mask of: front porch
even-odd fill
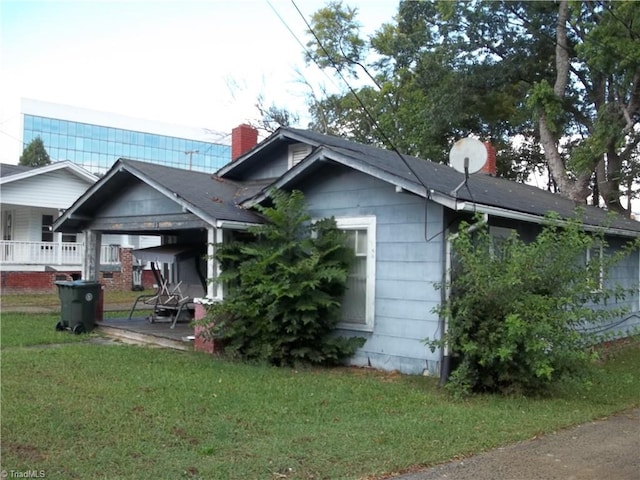
[[[24,271],[42,271],[49,268],[61,271],[82,269],[84,254],[84,243],[78,242],[56,242],[0,240],[0,262],[5,270]],[[120,245],[102,245],[100,249],[100,264],[104,266],[114,266],[120,264]]]

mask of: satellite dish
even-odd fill
[[[484,167],[488,157],[488,153],[486,147],[481,141],[471,137],[467,137],[459,140],[454,144],[450,151],[449,158],[449,163],[451,167],[458,171],[467,175],[476,173]]]

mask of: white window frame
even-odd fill
[[[366,248],[367,258],[367,274],[365,294],[365,324],[360,324],[352,323],[340,321],[337,328],[350,330],[367,331],[371,332],[374,328],[375,308],[376,259],[376,216],[360,216],[358,217],[334,217],[335,219],[337,228],[341,230],[367,230],[367,244]]]
[[[587,248],[585,252],[585,256],[586,266],[590,263],[593,251],[597,251],[598,261],[599,261],[598,276],[597,287],[593,290],[598,291],[602,291],[604,284],[604,249],[602,243],[595,243],[591,248]]]
[[[2,239],[10,241],[14,239],[13,234],[14,227],[13,221],[15,217],[14,210],[6,210],[2,212],[3,222],[2,229],[3,235]]]

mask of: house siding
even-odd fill
[[[36,224],[32,229],[33,222],[32,219],[35,211],[29,207],[17,207],[13,209],[13,225],[12,240],[29,241],[41,241],[41,223]],[[38,213],[42,214],[42,210],[37,210]],[[39,222],[41,222],[41,218],[40,216]]]
[[[610,299],[606,305],[599,306],[599,308],[624,308],[626,313],[601,325],[593,325],[588,327],[589,330],[599,334],[618,336],[624,333],[630,333],[636,329],[640,329],[640,277],[640,262],[638,250],[634,249],[630,254],[625,256],[609,269],[608,277],[605,281],[605,287],[613,288],[618,286],[628,291],[624,299]],[[606,239],[609,246],[605,255],[614,253],[624,247],[625,243],[621,238],[610,237]]]
[[[7,205],[26,205],[34,207],[51,208],[57,209],[62,208],[67,208],[86,191],[90,185],[87,181],[61,170],[35,176],[18,181],[2,185],[2,204]]]
[[[25,241],[40,242],[42,239],[42,215],[52,215],[55,220],[58,216],[58,210],[54,209],[23,207],[17,207],[13,209],[13,231],[12,240],[19,241]]]
[[[433,338],[439,330],[440,320],[433,310],[441,301],[441,292],[435,286],[443,280],[443,235],[436,235],[442,228],[442,207],[410,194],[396,194],[394,186],[364,174],[336,165],[320,178],[316,177],[296,187],[304,192],[310,214],[315,218],[369,216],[376,216],[376,282],[374,332],[339,330],[341,334],[364,337],[367,341],[351,360],[351,364],[415,374],[438,374],[440,355],[438,351],[432,353],[424,344],[425,337]]]
[[[602,324],[594,324],[581,327],[585,331],[598,334],[618,336],[625,333],[630,333],[634,329],[640,328],[640,266],[639,251],[635,250],[626,256],[610,268],[605,283],[605,288],[613,288],[620,287],[627,292],[625,298],[619,299],[613,298],[602,304],[587,304],[594,309],[624,309],[626,313],[619,317],[613,318]],[[502,219],[497,222],[492,218],[490,224],[499,224],[499,226],[516,230],[520,238],[526,242],[535,241],[536,237],[542,230],[542,226],[521,222]],[[613,255],[625,246],[627,241],[619,237],[607,236],[606,241],[609,246],[604,255]]]
[[[280,149],[274,156],[255,166],[244,174],[242,178],[249,181],[276,178],[287,172],[288,168],[288,153],[286,149]]]
[[[139,183],[124,191],[110,203],[106,205],[95,218],[101,218],[135,216],[153,216],[180,213],[182,212],[180,205],[149,185],[143,183]]]

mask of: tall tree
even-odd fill
[[[619,196],[633,194],[630,188],[638,178],[638,145],[640,137],[640,3],[591,1],[576,2],[480,1],[465,2],[433,1],[401,1],[394,21],[385,24],[366,42],[360,39],[356,11],[334,1],[313,15],[306,58],[324,68],[332,68],[351,84],[368,77],[370,84],[333,94],[312,105],[313,127],[383,145],[387,138],[402,152],[444,162],[450,145],[458,138],[474,133],[497,144],[499,174],[524,180],[533,172],[547,171],[552,189],[581,203],[592,193],[601,196],[608,209],[624,212]],[[363,114],[362,102],[370,116]],[[372,119],[382,128],[382,135]]]
[[[39,167],[51,164],[50,158],[46,150],[43,142],[40,136],[38,136],[30,142],[24,149],[19,161],[19,165],[35,167]]]

